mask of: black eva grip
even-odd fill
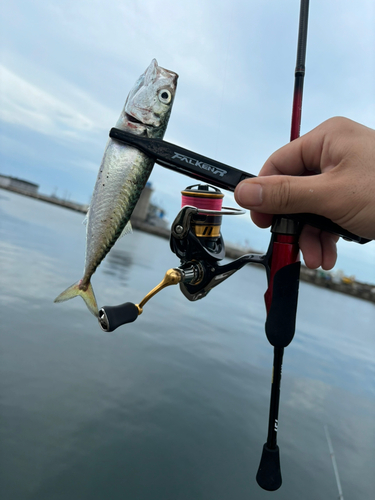
[[[277,446],[273,449],[268,448],[266,443],[263,448],[262,456],[256,478],[257,482],[262,489],[269,491],[274,491],[280,488],[282,481],[281,471],[280,466],[279,447]]]
[[[120,326],[125,324],[130,323],[136,320],[139,314],[139,310],[135,304],[129,302],[115,306],[104,306],[99,312],[99,316],[98,318],[100,326],[103,330],[107,332],[111,332]]]
[[[267,337],[270,343],[275,347],[283,348],[287,347],[294,337],[298,297],[300,266],[300,262],[295,262],[284,267],[278,270],[274,276],[272,300],[270,309],[267,315],[265,328]]]

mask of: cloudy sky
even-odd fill
[[[289,140],[290,121],[300,0],[174,0],[63,0],[52,2],[44,0],[1,0],[0,47],[0,172],[39,183],[40,191],[85,203],[89,202],[109,130],[116,122],[129,91],[154,56],[160,65],[180,74],[175,102],[165,139],[235,167],[257,174],[268,156]],[[373,0],[311,0],[302,124],[301,134],[306,132],[331,116],[343,115],[375,129],[375,8]],[[341,242],[337,267],[359,279],[375,282],[375,242],[364,246]],[[153,199],[167,210],[168,219],[172,220],[179,208],[179,192],[193,181],[156,165],[151,178],[154,191]],[[247,215],[224,221],[223,229],[225,240],[265,251],[270,231],[256,228]],[[226,205],[234,205],[233,195],[227,194]]]

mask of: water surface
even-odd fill
[[[301,283],[296,336],[284,355],[279,431],[283,484],[275,494],[260,490],[255,481],[261,450],[266,438],[272,361],[272,350],[264,334],[265,314],[263,296],[267,284],[263,270],[249,265],[195,304],[186,300],[177,287],[169,287],[151,300],[136,322],[104,335],[80,298],[56,305],[52,301],[61,291],[81,277],[84,259],[85,231],[81,214],[0,190],[1,333],[0,394],[0,495],[5,500],[118,500],[184,500],[275,499],[296,500],[337,499],[338,493],[324,430],[326,423],[331,435],[345,498],[371,499],[375,488],[375,362],[375,304]],[[162,279],[166,270],[178,264],[166,241],[137,231],[119,241],[92,278],[99,305],[138,301]]]

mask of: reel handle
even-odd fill
[[[111,332],[120,326],[135,321],[139,315],[143,312],[144,305],[156,294],[164,288],[171,285],[177,284],[182,280],[184,275],[183,271],[178,268],[172,268],[167,271],[162,281],[144,297],[142,301],[138,304],[134,304],[129,302],[116,306],[106,306],[100,309],[98,317],[99,324],[102,329],[107,332]]]

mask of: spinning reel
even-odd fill
[[[211,289],[223,282],[246,264],[252,262],[265,265],[266,261],[263,255],[246,255],[226,265],[218,265],[225,256],[225,246],[221,231],[222,215],[240,215],[246,212],[235,208],[222,207],[222,201],[224,196],[219,189],[206,184],[202,185],[197,184],[187,187],[182,193],[182,207],[171,226],[170,247],[172,251],[180,260],[180,266],[167,271],[163,280],[152,290],[147,294],[139,304],[127,303],[117,306],[105,306],[99,312],[99,324],[104,331],[110,332],[122,325],[135,321],[143,311],[143,307],[150,299],[164,288],[171,285],[179,284],[181,291],[188,300],[195,301],[204,298]]]

